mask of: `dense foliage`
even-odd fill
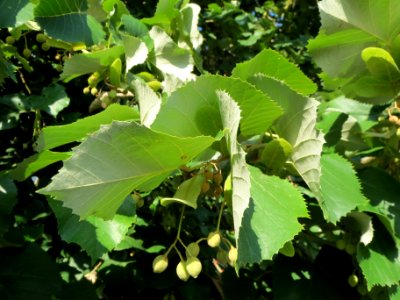
[[[166,299],[400,299],[400,229],[399,225],[400,163],[400,114],[398,96],[400,89],[400,3],[396,0],[342,0],[228,1],[19,0],[0,0],[0,287],[0,299],[130,299],[138,296]]]

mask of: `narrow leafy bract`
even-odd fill
[[[236,103],[230,96],[230,95],[223,91],[217,91],[217,95],[219,100],[219,105],[223,127],[225,130],[225,138],[228,150],[230,155],[231,167],[232,195],[232,206],[235,235],[236,239],[238,239],[243,215],[246,208],[248,207],[250,198],[250,175],[246,163],[245,156],[246,154],[237,141],[237,132],[239,127],[240,117],[240,111],[239,107]],[[240,247],[238,247],[238,251],[241,252]]]
[[[304,180],[318,198],[320,195],[320,158],[324,139],[322,133],[316,129],[317,113],[318,101],[303,96],[293,91],[286,85],[273,79],[260,74],[250,78],[248,80],[279,104],[284,109],[285,114],[277,120],[274,126],[277,134],[288,141],[293,147],[293,151],[291,157],[295,167]]]
[[[207,148],[215,141],[212,137],[202,136],[190,138],[179,138],[156,132],[148,128],[135,123],[123,122],[114,122],[110,125],[104,125],[95,133],[90,136],[81,144],[73,150],[73,156],[65,162],[63,167],[48,186],[40,190],[41,193],[49,195],[64,202],[64,206],[71,208],[82,219],[92,215],[98,216],[107,219],[111,219],[127,195],[136,189],[146,191],[154,189],[174,170],[188,162]]]
[[[250,172],[251,186],[251,198],[249,207],[245,211],[241,225],[238,242],[239,252],[238,261],[239,265],[255,263],[259,263],[264,260],[269,260],[284,246],[286,242],[291,241],[302,229],[302,225],[299,223],[298,218],[308,216],[306,205],[301,193],[292,185],[287,181],[274,176],[269,176],[265,175],[258,169],[251,166],[247,166]]]
[[[52,200],[48,201],[57,218],[58,230],[61,237],[65,242],[71,243],[75,243],[82,247],[94,261],[102,256],[109,251],[113,250],[124,238],[128,230],[134,221],[135,217],[135,212],[134,201],[129,195],[119,209],[113,219],[109,220],[104,220],[98,217],[90,216],[85,220],[79,220],[79,216],[72,213],[71,209],[63,207],[61,202]]]
[[[304,95],[308,95],[316,92],[317,88],[316,84],[311,81],[308,77],[303,74],[297,66],[290,62],[284,57],[276,51],[269,49],[265,49],[250,60],[243,63],[239,63],[232,72],[232,76],[247,80],[256,74],[262,74],[275,79],[281,81],[297,92]]]
[[[161,205],[167,205],[173,203],[179,203],[187,205],[194,208],[197,208],[197,200],[201,192],[201,187],[205,180],[204,177],[205,176],[197,175],[183,182],[178,188],[174,196],[170,198],[165,198],[161,199]]]
[[[337,154],[326,154],[321,157],[321,190],[322,196],[321,203],[321,207],[324,213],[326,220],[335,223],[352,210],[358,206],[365,205],[368,201],[362,193],[360,183],[350,162],[349,162]]]
[[[240,130],[242,135],[249,136],[262,133],[268,129],[271,125],[282,113],[282,109],[273,101],[267,96],[249,84],[239,79],[212,75],[198,77],[196,81],[187,83],[185,86],[175,91],[169,98],[167,103],[163,105],[155,121],[151,128],[178,136],[194,136],[203,134],[215,136],[218,131],[222,129],[218,100],[216,93],[217,90],[224,90],[236,101],[240,108],[241,112],[241,117]]]
[[[110,123],[114,120],[124,121],[125,120],[139,120],[139,113],[130,107],[114,104],[109,106],[106,110],[99,113],[98,114],[81,119],[71,124],[55,126],[48,126],[43,129],[38,137],[36,150],[41,151],[49,149],[76,141],[80,141],[86,137],[89,134],[99,129],[100,125]]]

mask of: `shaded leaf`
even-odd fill
[[[21,249],[13,249],[13,252],[8,249],[2,249],[0,256],[0,294],[7,297],[2,299],[9,300],[23,300],[28,299],[37,300],[50,299],[60,293],[62,282],[57,265],[53,262],[52,258],[35,244],[32,243]]]
[[[88,7],[86,0],[57,0],[56,6],[53,0],[41,0],[35,8],[35,19],[46,32],[48,35],[61,40],[69,42],[83,42],[88,45],[98,44],[104,38],[105,34],[102,29],[102,26],[97,22],[95,18],[87,14]]]
[[[19,26],[29,21],[33,20],[34,16],[33,13],[34,5],[31,1],[27,0],[17,0],[13,1],[0,1],[0,28],[15,27]]]
[[[10,176],[15,180],[20,181],[24,181],[36,172],[56,162],[69,158],[71,155],[70,153],[62,152],[53,152],[48,150],[44,150],[44,151],[33,155],[25,159],[20,163],[18,164],[16,168],[11,171]]]
[[[298,234],[303,229],[297,218],[308,217],[307,207],[301,193],[292,185],[287,181],[274,176],[269,176],[265,175],[258,169],[254,167],[248,166],[250,172],[251,186],[251,198],[249,207],[245,211],[243,218],[239,236],[239,252],[238,263],[241,265],[255,263],[259,263],[264,260],[270,260],[275,254]]]
[[[308,95],[316,92],[317,88],[316,84],[311,81],[307,76],[303,74],[297,66],[290,62],[284,57],[276,51],[269,49],[265,49],[250,60],[243,63],[239,63],[232,72],[232,76],[240,78],[247,81],[251,77],[257,74],[262,74],[275,79],[284,83],[293,90],[304,95]]]
[[[369,202],[362,193],[361,190],[361,186],[356,174],[350,162],[349,162],[338,154],[324,154],[321,158],[321,189],[322,197],[320,204],[326,220],[335,224],[341,218],[358,206],[364,205]]]
[[[4,233],[6,232],[13,221],[13,217],[11,213],[13,208],[17,201],[17,189],[11,178],[4,174],[0,174],[0,245],[1,243],[1,239]]]
[[[133,36],[127,35],[126,34],[122,36],[123,45],[125,50],[126,70],[126,74],[133,66],[141,64],[145,62],[148,54],[148,50],[145,43],[140,40],[140,39]]]
[[[154,189],[174,170],[188,162],[207,148],[215,141],[212,137],[201,136],[192,138],[179,138],[156,132],[135,123],[125,122],[114,122],[110,125],[102,125],[100,130],[90,136],[82,143],[78,147],[74,148],[72,157],[65,162],[63,167],[48,186],[40,190],[41,193],[49,195],[63,201],[65,206],[70,208],[83,219],[91,215],[99,216],[105,219],[111,219],[127,195],[136,189],[146,191]]]
[[[58,84],[54,84],[46,87],[43,90],[41,96],[32,96],[28,98],[27,105],[31,108],[39,109],[44,111],[53,117],[57,117],[58,113],[68,106],[70,102],[69,98],[65,91],[64,87]]]
[[[56,215],[58,226],[58,230],[60,235],[63,240],[69,243],[75,243],[85,250],[92,259],[94,261],[115,248],[124,238],[135,219],[135,210],[134,201],[129,195],[118,210],[115,216],[110,220],[103,220],[102,218],[91,216],[84,220],[80,220],[78,216],[72,213],[71,209],[63,207],[60,201],[49,200],[50,207]]]
[[[112,104],[105,110],[95,115],[80,119],[73,123],[65,125],[53,126],[48,126],[43,129],[38,137],[36,150],[41,151],[54,148],[62,145],[76,141],[80,141],[86,137],[89,134],[99,129],[100,125],[110,123],[114,120],[135,120],[139,119],[139,113],[129,107],[116,104]]]
[[[361,52],[361,56],[371,74],[374,76],[390,81],[394,81],[400,77],[400,73],[399,69],[390,53],[384,49],[377,47],[368,47]]]

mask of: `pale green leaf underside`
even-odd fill
[[[369,203],[361,191],[361,186],[356,174],[350,162],[343,158],[337,154],[326,154],[321,157],[321,188],[322,198],[320,203],[326,220],[335,223],[348,213],[357,207]]]
[[[161,107],[161,100],[159,96],[144,82],[140,80],[133,80],[131,83],[135,92],[135,96],[139,103],[141,124],[146,125],[144,126],[150,127],[154,121]]]
[[[139,38],[125,34],[126,35],[122,35],[122,39],[125,52],[126,69],[126,73],[134,66],[144,63],[148,55],[148,50],[144,42],[142,42]]]
[[[274,176],[269,176],[265,175],[258,169],[251,166],[247,166],[250,172],[251,184],[251,198],[249,207],[245,211],[241,225],[238,243],[239,254],[238,261],[239,265],[258,263],[264,260],[271,260],[273,256],[284,246],[286,242],[290,241],[303,229],[297,218],[308,217],[308,214],[305,202],[300,192],[292,185],[287,181]]]
[[[275,101],[284,109],[285,114],[278,119],[275,123],[274,128],[277,134],[289,142],[293,147],[293,151],[290,158],[293,162],[295,167],[304,180],[318,198],[320,195],[320,158],[324,139],[322,133],[316,129],[317,111],[317,107],[319,103],[315,100],[305,97],[293,91],[286,85],[272,78],[269,78],[263,75],[257,75],[248,79],[249,81]]]
[[[282,109],[267,96],[249,84],[239,79],[225,77],[214,75],[200,76],[196,81],[187,83],[185,86],[172,93],[165,105],[164,104],[151,128],[177,136],[187,136],[208,135],[215,136],[217,132],[222,129],[218,100],[216,93],[217,90],[222,90],[227,92],[239,105],[241,112],[241,121],[240,126],[241,134],[248,136],[254,135],[262,133],[268,129],[276,118],[282,114]]]
[[[316,84],[311,81],[308,77],[303,74],[297,66],[290,62],[284,57],[276,51],[269,49],[265,49],[249,61],[238,64],[232,72],[232,76],[240,78],[244,80],[248,80],[248,78],[260,73],[278,80],[282,81],[292,89],[303,95],[308,95],[316,92],[317,88]]]
[[[107,219],[111,219],[127,195],[136,189],[146,191],[154,189],[174,170],[188,162],[207,148],[216,140],[211,137],[202,136],[191,138],[179,138],[156,132],[133,122],[117,122],[107,125],[102,125],[100,130],[91,135],[81,144],[73,150],[73,156],[65,162],[63,167],[48,186],[39,191],[44,194],[49,195],[64,202],[64,206],[71,208],[75,214],[79,215],[81,219],[94,215]]]
[[[231,167],[232,195],[232,207],[235,235],[236,239],[238,239],[244,210],[248,207],[250,198],[250,175],[247,167],[245,158],[246,154],[237,141],[237,133],[240,121],[240,111],[239,107],[235,101],[230,95],[223,91],[217,91],[216,93],[219,100],[219,108],[221,116],[222,125],[224,129],[226,143],[230,155]],[[239,246],[238,251],[241,251]]]
[[[60,201],[49,200],[49,203],[57,218],[59,234],[64,241],[70,243],[76,243],[86,251],[93,261],[102,257],[102,255],[114,249],[124,238],[135,218],[135,211],[133,199],[129,197],[127,198],[117,213],[112,220],[104,220],[98,217],[91,216],[84,220],[80,220],[78,216],[72,213],[71,209],[63,207]]]
[[[97,43],[103,38],[104,34],[101,27],[94,18],[87,14],[87,0],[41,0],[35,9],[35,19],[46,32],[49,35],[57,39],[69,42],[83,42],[86,44],[91,45]]]
[[[42,129],[37,142],[38,143],[37,150],[41,151],[54,148],[62,145],[76,141],[80,141],[86,137],[89,134],[99,129],[100,125],[104,124],[108,124],[115,120],[123,121],[128,120],[138,120],[139,116],[138,112],[127,106],[123,106],[118,104],[114,104],[109,106],[106,110],[99,113],[98,114],[81,119],[71,124],[55,126],[48,126]]]

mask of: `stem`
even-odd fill
[[[178,227],[177,238],[175,239],[179,239],[180,238],[180,234],[182,225],[184,210],[185,210],[185,206],[183,206],[180,217],[180,219]]]
[[[223,204],[221,205],[218,218],[216,231],[218,232],[220,227],[221,218],[222,218],[223,209],[225,205],[225,201],[221,203]]]

